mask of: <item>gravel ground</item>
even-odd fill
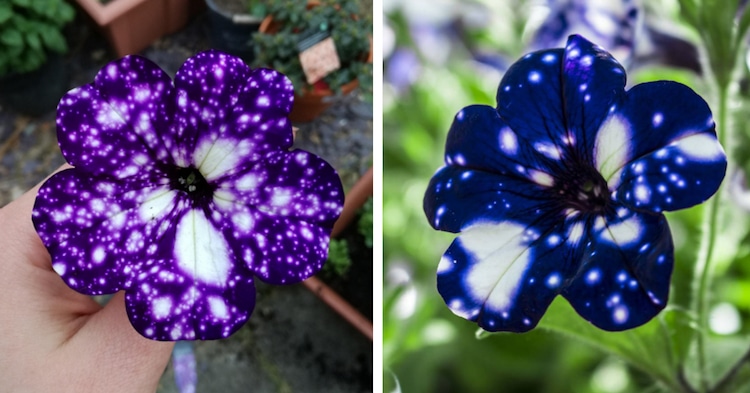
[[[372,392],[372,343],[365,338],[301,285],[277,287],[259,285],[258,302],[251,320],[236,335],[224,340],[191,343],[197,362],[198,392]],[[43,179],[64,162],[56,142],[54,110],[41,116],[31,117],[20,114],[7,107],[0,106],[0,206],[4,206]],[[297,125],[299,129],[295,146],[319,154],[338,170],[346,190],[372,165],[372,105],[355,94],[350,96],[338,98],[333,106],[316,121]],[[69,75],[69,88],[90,82],[98,70],[113,58],[106,42],[80,17],[66,33],[72,50],[63,60]],[[173,75],[188,56],[210,47],[208,40],[208,19],[206,14],[199,16],[182,31],[158,41],[141,53]],[[178,392],[170,362],[161,382],[158,392]]]

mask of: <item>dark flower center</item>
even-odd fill
[[[198,169],[191,166],[186,168],[180,167],[175,167],[170,175],[170,185],[172,189],[184,191],[193,202],[201,204],[206,203],[212,198],[214,189],[212,185],[208,183]]]
[[[556,195],[560,198],[565,206],[574,209],[583,213],[601,213],[608,209],[610,198],[610,194],[605,179],[595,169],[588,166],[583,166],[575,169],[558,178],[553,188]]]

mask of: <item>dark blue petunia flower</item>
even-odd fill
[[[603,329],[615,331],[637,327],[654,317],[666,305],[673,262],[673,245],[667,221],[661,212],[686,208],[704,201],[717,191],[726,170],[726,156],[716,137],[714,122],[706,102],[687,87],[679,83],[664,81],[640,84],[625,92],[626,75],[622,67],[605,51],[580,36],[570,36],[566,48],[540,51],[528,54],[510,68],[499,85],[496,108],[479,105],[465,107],[456,116],[446,141],[445,166],[434,175],[425,194],[424,209],[430,224],[436,229],[460,234],[445,253],[438,267],[438,290],[453,313],[478,323],[485,330],[522,332],[534,328],[555,296],[563,295],[583,318]]]

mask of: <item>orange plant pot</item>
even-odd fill
[[[373,326],[371,322],[343,298],[319,279],[315,277],[311,277],[302,282],[308,289],[320,298],[366,337],[373,341]],[[373,170],[371,167],[346,194],[342,212],[339,218],[334,225],[332,232],[332,237],[338,236],[341,232],[354,218],[357,212],[373,194]]]
[[[205,7],[205,2],[198,0],[114,0],[105,5],[98,0],[75,0],[78,4],[95,22],[108,40],[115,53],[119,57],[140,52],[147,47],[154,41],[164,35],[173,33],[181,29],[195,13]]]
[[[293,107],[289,117],[293,122],[309,122],[315,119],[331,106],[335,93],[329,89],[318,89],[314,90],[305,90],[302,95],[295,93]],[[259,33],[272,34],[278,32],[281,26],[270,14],[263,19],[259,28]],[[345,95],[349,94],[359,86],[359,82],[356,79],[341,86],[341,94]],[[320,5],[319,1],[312,0],[307,3],[307,9]],[[373,58],[372,47],[372,40],[370,40],[370,50],[367,57],[367,61],[371,63]]]

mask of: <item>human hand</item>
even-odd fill
[[[124,292],[119,292],[103,307],[87,296],[70,289],[52,268],[50,256],[36,233],[30,216],[39,186],[37,186],[0,210],[0,310],[0,391],[19,392],[141,392],[154,391],[168,361],[174,342],[154,342],[139,335],[129,323],[124,304]]]

